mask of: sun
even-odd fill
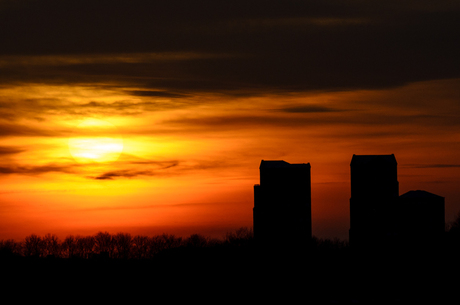
[[[95,162],[100,163],[117,161],[123,149],[123,139],[118,134],[117,128],[111,123],[102,120],[90,118],[92,119],[86,119],[80,124],[76,128],[74,137],[69,138],[68,143],[70,153],[77,162],[82,163],[91,163]]]

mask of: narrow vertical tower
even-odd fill
[[[311,195],[310,164],[293,164],[283,161],[268,161],[262,160],[260,166],[260,184],[254,185],[254,205],[253,214],[254,236],[257,242],[262,244],[277,243],[287,243],[291,245],[303,244],[311,239]]]
[[[370,245],[374,241],[380,242],[393,232],[397,224],[393,223],[394,218],[391,214],[398,199],[399,193],[399,184],[397,178],[397,164],[394,154],[390,155],[353,155],[350,166],[351,168],[351,187],[350,210],[350,229],[349,234],[350,246],[359,247],[365,244]]]

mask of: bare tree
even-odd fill
[[[24,245],[24,255],[27,256],[32,256],[39,257],[41,254],[41,237],[38,236],[34,234],[31,234],[25,238]]]
[[[150,240],[150,247],[149,252],[150,256],[153,256],[161,251],[181,246],[182,238],[178,237],[173,236],[175,235],[162,234],[162,235],[152,237]]]
[[[49,233],[48,233],[41,240],[43,252],[42,255],[46,257],[49,256],[59,257],[60,255],[60,243],[58,237]]]
[[[132,236],[128,233],[117,233],[113,238],[113,240],[115,244],[117,255],[118,258],[128,259],[131,251],[132,245]]]
[[[147,258],[149,251],[149,238],[146,236],[137,235],[133,237],[132,242],[132,257],[139,259]]]
[[[238,246],[242,246],[247,245],[253,242],[253,237],[254,237],[252,228],[242,227],[233,232],[227,233],[226,235],[225,242],[231,245]]]
[[[75,239],[75,256],[83,258],[88,258],[91,253],[93,253],[95,246],[95,241],[94,237],[90,236],[76,236]]]
[[[21,252],[21,244],[16,242],[12,239],[7,239],[9,240],[1,240],[0,243],[0,256],[10,256],[16,254],[20,254]]]
[[[94,253],[96,245],[96,241],[94,237],[92,236],[86,236],[82,238],[83,250],[84,255],[87,259],[91,253]]]
[[[68,235],[64,240],[61,245],[62,253],[65,257],[70,258],[74,256],[76,252],[76,240],[74,236],[72,235]]]
[[[112,237],[112,235],[107,232],[99,232],[94,236],[95,244],[95,252],[98,254],[107,254],[110,258],[111,256],[112,258],[115,247]]]
[[[84,239],[85,237],[77,235],[75,238],[74,244],[75,244],[74,254],[76,257],[85,258],[86,258],[85,253],[85,241]]]
[[[185,240],[184,243],[186,246],[196,248],[206,247],[208,245],[208,241],[207,238],[199,234],[193,234]]]

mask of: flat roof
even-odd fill
[[[365,165],[376,161],[385,162],[391,164],[397,164],[394,154],[388,155],[356,155],[354,153],[350,165]]]
[[[299,168],[310,167],[310,163],[304,163],[292,164],[287,162],[283,160],[262,160],[259,168],[294,168],[298,167]]]

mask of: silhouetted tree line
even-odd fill
[[[233,232],[228,232],[223,239],[212,239],[199,234],[193,234],[186,238],[178,237],[174,235],[164,234],[151,237],[126,233],[111,234],[107,232],[100,232],[92,236],[69,235],[63,241],[53,234],[47,234],[43,236],[32,234],[26,237],[23,241],[7,240],[0,240],[0,257],[11,256],[46,258],[80,258],[84,259],[99,258],[126,259],[150,259],[162,253],[171,253],[175,250],[184,249],[228,249],[237,248],[252,249],[256,245],[252,228],[242,227]],[[323,254],[331,254],[348,253],[350,249],[348,242],[337,239],[321,239],[313,236],[309,248],[310,253]],[[453,253],[460,253],[460,212],[455,220],[446,226],[446,231],[442,243],[443,249]],[[270,248],[274,250],[284,244],[279,244],[274,240]],[[424,247],[424,241],[420,240],[417,245],[417,249]]]
[[[419,251],[404,256],[400,250],[390,253],[382,251],[367,252],[363,255],[354,253],[348,242],[337,239],[322,239],[313,237],[307,252],[288,251],[282,241],[274,240],[260,252],[251,228],[242,228],[226,234],[223,239],[211,239],[195,233],[185,238],[164,234],[151,237],[126,233],[110,234],[104,231],[91,236],[68,236],[62,240],[51,234],[40,236],[33,234],[28,236],[22,241],[6,240],[0,241],[0,254],[1,258],[15,257],[19,259],[0,259],[2,270],[10,270],[8,277],[10,283],[21,283],[21,287],[39,287],[39,292],[51,285],[72,293],[77,290],[84,291],[87,286],[105,288],[100,290],[106,298],[106,291],[111,291],[116,301],[123,290],[130,298],[142,291],[150,293],[153,286],[158,291],[165,291],[175,296],[181,291],[189,291],[181,295],[186,300],[191,296],[204,296],[199,291],[215,291],[219,297],[233,295],[240,301],[249,294],[265,301],[272,300],[274,292],[283,300],[288,296],[305,298],[311,303],[330,302],[349,304],[356,301],[375,304],[375,300],[393,302],[400,299],[410,304],[415,300],[433,299],[433,304],[440,304],[439,298],[448,299],[457,293],[458,283],[447,279],[445,273],[459,274],[460,270],[460,213],[458,219],[447,226],[444,239],[447,251],[441,251],[441,256],[433,255],[428,251]],[[436,292],[443,290],[443,296]]]
[[[62,240],[53,234],[47,234],[43,236],[32,234],[26,237],[23,241],[7,240],[0,240],[0,256],[10,256],[44,258],[70,258],[93,259],[103,258],[120,259],[151,259],[161,254],[170,253],[179,250],[219,249],[224,251],[237,248],[249,250],[253,249],[255,245],[254,237],[252,228],[243,227],[231,232],[227,233],[223,239],[217,239],[209,238],[199,234],[193,234],[186,238],[178,237],[174,235],[164,234],[150,237],[141,235],[133,235],[126,233],[111,234],[107,232],[100,232],[91,236],[70,235]],[[327,252],[342,251],[348,249],[348,243],[337,239],[321,239],[312,237],[312,246],[316,251]],[[273,250],[280,247],[275,240],[271,246]]]
[[[34,234],[29,235],[22,241],[18,242],[11,239],[0,241],[0,255],[5,256],[18,256],[44,258],[48,257],[61,258],[103,258],[126,259],[147,259],[152,258],[162,252],[173,249],[182,248],[238,247],[249,246],[253,243],[253,233],[251,228],[242,227],[234,232],[227,233],[224,239],[212,239],[199,234],[193,234],[186,238],[178,237],[174,235],[164,234],[151,237],[139,235],[134,236],[128,233],[123,233],[111,234],[107,232],[100,232],[92,236],[78,236],[69,235],[64,240],[60,240],[55,234],[48,234],[41,236]]]

